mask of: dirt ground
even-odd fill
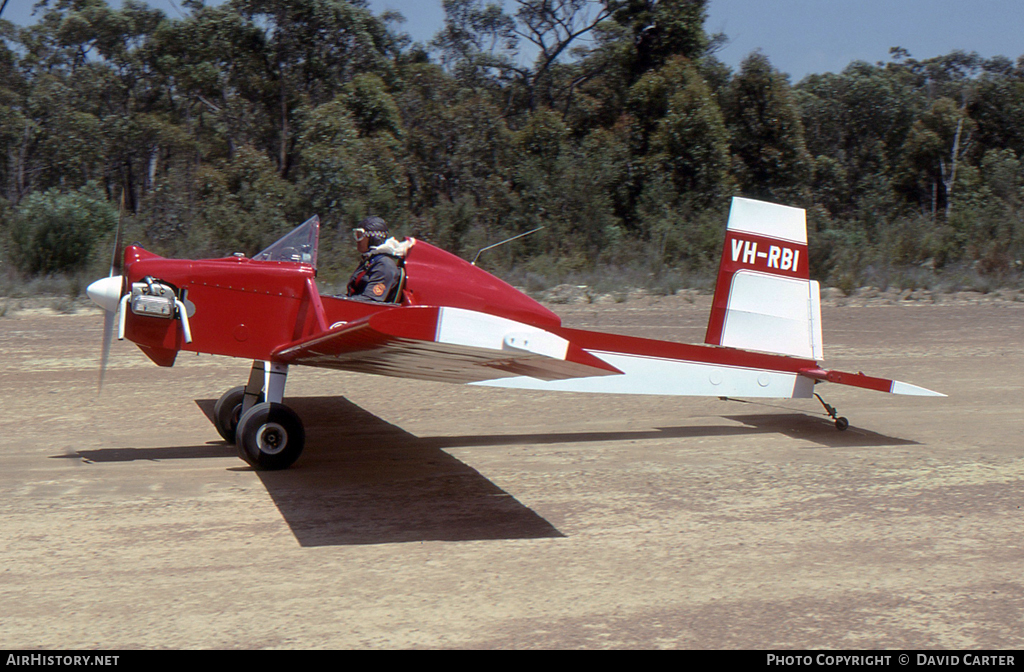
[[[836,432],[815,400],[750,403],[704,399],[553,394],[425,383],[299,368],[290,373],[286,398],[307,423],[307,450],[292,470],[270,473],[253,472],[218,435],[203,413],[225,389],[245,382],[249,362],[183,354],[173,369],[158,369],[130,343],[115,343],[104,390],[96,395],[102,319],[98,312],[7,311],[0,327],[0,648],[874,648],[1021,649],[1024,638],[1024,304],[1019,300],[828,301],[823,311],[826,365],[910,382],[949,394],[948,398],[898,397],[836,386],[818,388],[852,423],[848,432]],[[708,297],[682,296],[615,303],[553,305],[569,325],[688,342],[703,341]]]

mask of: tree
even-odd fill
[[[565,270],[576,270],[599,258],[612,259],[617,251],[616,246],[623,234],[621,218],[616,214],[615,197],[625,184],[628,161],[628,144],[620,134],[602,129],[593,130],[580,144],[571,142],[568,128],[557,113],[550,110],[538,110],[530,116],[528,123],[515,137],[516,158],[513,170],[516,199],[514,211],[509,215],[516,223],[516,231],[526,231],[542,226],[547,228],[531,245],[545,240],[545,251],[552,255],[551,263]]]
[[[979,146],[1011,149],[1019,156],[1024,156],[1024,77],[1012,69],[1008,71],[991,72],[981,78],[976,84],[975,93],[968,102],[968,114],[977,124],[976,140]]]
[[[301,148],[302,178],[300,185],[302,191],[326,225],[352,224],[370,214],[377,214],[389,220],[398,220],[406,213],[403,202],[408,190],[405,172],[401,163],[402,150],[397,138],[401,129],[368,132],[352,108],[354,103],[349,96],[339,95],[332,101],[307,112],[304,116],[299,137]]]
[[[806,196],[804,192],[810,173],[810,159],[804,143],[803,127],[785,75],[775,70],[763,54],[753,53],[743,61],[739,74],[733,79],[725,96],[724,116],[731,135],[731,149],[735,158],[733,170],[742,192],[752,197],[791,203],[804,203]]]
[[[445,12],[444,26],[431,42],[431,46],[440,52],[442,65],[457,78],[470,86],[486,87],[505,80],[513,70],[519,41],[515,31],[515,20],[504,12],[500,5],[490,1],[485,5],[479,0],[444,0],[442,4]]]
[[[677,192],[685,201],[699,208],[721,204],[722,198],[731,192],[729,138],[721,112],[710,90],[695,67],[685,61],[676,61],[676,68],[682,68],[677,90],[668,98],[666,112],[658,122],[650,140],[650,148],[645,160],[649,171],[668,173]]]
[[[240,147],[230,162],[223,162],[217,166],[204,166],[196,175],[198,195],[202,201],[202,207],[197,210],[194,237],[196,242],[202,241],[207,255],[220,256],[240,252],[252,257],[296,225],[306,212],[296,187],[278,174],[271,160],[256,148]]]
[[[928,204],[931,215],[935,217],[941,208],[947,219],[952,209],[954,192],[959,168],[973,143],[972,137],[975,125],[967,114],[966,105],[959,105],[949,98],[939,98],[913,125],[903,151],[903,158],[899,170],[898,183],[901,190],[922,204]]]
[[[277,165],[282,178],[288,175],[294,149],[293,114],[300,99],[316,106],[328,101],[359,72],[372,72],[387,69],[382,51],[390,42],[381,23],[375,20],[366,8],[366,1],[350,2],[339,0],[229,0],[228,7],[252,25],[262,28],[262,36],[258,44],[262,48],[263,78],[258,97],[270,116],[277,119]]]
[[[595,74],[592,70],[581,76],[580,71],[559,72],[558,65],[587,53],[587,47],[580,45],[610,17],[619,4],[619,0],[513,0],[515,14],[507,15],[498,3],[479,0],[445,0],[445,26],[432,43],[442,54],[442,61],[464,81],[481,84],[487,76],[501,83],[512,82],[516,86],[512,93],[521,93],[523,110],[532,111],[540,107],[551,107],[582,82]],[[525,62],[532,56],[532,63]]]
[[[807,76],[794,90],[795,100],[799,108],[808,152],[815,158],[814,179],[815,192],[825,197],[816,200],[826,205],[833,216],[857,217],[863,200],[876,189],[878,179],[890,180],[900,158],[900,150],[916,117],[925,104],[924,96],[912,87],[900,71],[855,61],[840,73]]]
[[[707,17],[707,0],[626,0],[617,4],[613,16],[616,22],[625,27],[633,47],[630,53],[631,80],[635,81],[649,71],[660,68],[672,57],[681,56],[694,61],[705,56],[711,43],[703,27]]]

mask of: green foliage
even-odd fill
[[[298,185],[305,199],[320,216],[326,227],[340,227],[346,230],[367,215],[376,214],[396,224],[402,221],[407,211],[403,206],[403,197],[408,191],[407,177],[401,166],[402,146],[390,133],[382,132],[374,137],[361,137],[358,123],[342,96],[329,103],[321,106],[310,112],[303,123],[300,142],[303,148],[300,153],[303,176]]]
[[[91,182],[80,189],[66,194],[54,189],[31,194],[16,208],[10,231],[10,259],[22,271],[33,274],[45,274],[81,270],[88,264],[95,241],[113,229],[117,222],[117,211],[107,200],[96,183]]]
[[[933,214],[941,207],[946,209],[951,205],[954,171],[963,151],[962,141],[973,133],[975,124],[953,100],[939,97],[915,122],[911,128],[903,149],[901,163],[898,168],[894,183],[910,198],[930,207]]]
[[[817,202],[825,206],[833,216],[853,216],[860,200],[869,195],[878,176],[889,178],[900,159],[900,150],[912,125],[924,102],[922,93],[892,71],[856,61],[839,74],[810,75],[794,89],[795,99],[800,109],[806,145],[810,154],[816,158],[813,168],[812,189]]]
[[[219,256],[240,252],[250,256],[257,253],[296,225],[302,216],[301,200],[296,187],[279,175],[268,157],[249,146],[238,149],[233,160],[222,164],[218,168],[208,167],[198,173],[199,195],[204,204],[196,220],[197,234],[206,238],[209,251]]]
[[[619,4],[613,16],[615,21],[627,29],[633,47],[628,51],[633,80],[651,70],[659,68],[672,58],[681,56],[690,59],[698,59],[704,55],[710,43],[703,27],[707,12],[707,0],[627,0]]]
[[[763,54],[753,53],[743,61],[740,72],[730,84],[725,95],[724,115],[731,133],[734,173],[742,192],[752,197],[794,204],[805,202],[804,189],[810,174],[811,158],[805,147],[803,126],[786,76],[775,69]]]
[[[676,192],[695,207],[704,207],[720,204],[724,196],[731,192],[729,138],[721,112],[708,87],[695,68],[691,66],[684,68],[676,91],[668,98],[665,113],[658,122],[649,142],[650,146],[645,162],[650,173],[670,175]]]
[[[399,111],[392,97],[388,92],[382,79],[373,73],[357,75],[345,88],[344,97],[345,105],[351,113],[362,136],[374,136],[386,133],[397,139],[403,135],[402,124]]]

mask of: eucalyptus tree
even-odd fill
[[[17,203],[26,191],[25,174],[25,155],[31,132],[31,124],[24,114],[24,99],[28,89],[28,84],[21,72],[19,58],[16,52],[18,28],[8,21],[0,20],[0,197],[9,202]]]
[[[448,76],[439,65],[418,62],[403,69],[403,86],[395,95],[403,120],[410,217],[416,221],[421,234],[458,252],[467,241],[466,236],[476,229],[500,229],[510,206],[511,191],[510,170],[513,151],[511,133],[502,114],[501,101],[485,89],[472,88]]]
[[[969,116],[964,106],[949,98],[938,98],[913,124],[903,150],[897,178],[898,187],[911,198],[917,201],[933,218],[942,213],[947,219],[952,210],[958,172],[974,142],[975,123]]]
[[[444,0],[445,24],[432,43],[446,69],[465,82],[478,86],[499,86],[510,98],[505,113],[528,112],[544,107],[553,107],[583,81],[597,73],[593,68],[581,74],[579,66],[582,58],[594,48],[596,32],[622,4],[622,0],[512,0],[503,4],[490,0]]]
[[[707,13],[708,0],[624,0],[615,7],[613,17],[616,22],[626,28],[631,48],[628,54],[632,83],[649,71],[663,66],[669,59],[680,56],[693,60],[698,60],[707,54],[712,41],[704,30]]]
[[[124,189],[127,206],[134,211],[142,194],[150,187],[145,177],[154,152],[153,134],[158,131],[160,115],[166,110],[165,83],[152,68],[150,44],[153,35],[166,17],[138,0],[126,0],[120,9],[112,9],[104,0],[45,0],[37,5],[43,12],[38,22],[18,32],[22,71],[30,89],[21,112],[27,119],[29,180],[34,190],[50,187],[73,188],[95,179],[101,180],[111,198],[116,198]]]
[[[998,57],[991,59],[985,63],[983,72],[974,83],[973,94],[968,103],[968,114],[977,124],[977,139],[980,147],[997,149],[1002,148],[1010,149],[1019,157],[1024,157],[1024,56],[1015,64],[1007,58]]]
[[[889,184],[901,159],[901,151],[914,121],[926,104],[926,96],[905,77],[887,67],[854,61],[841,72],[808,76],[796,86],[794,92],[801,116],[807,149],[814,158],[813,181],[816,202],[826,207],[833,217],[865,216],[864,209],[878,209],[878,195],[890,193]]]
[[[294,113],[301,104],[314,107],[329,101],[357,74],[363,72],[385,72],[389,65],[384,53],[391,42],[384,25],[371,14],[364,0],[229,0],[226,7],[245,21],[247,27],[260,35],[250,46],[260,65],[260,86],[254,86],[252,92],[265,109],[268,117],[275,119],[276,157],[279,174],[288,176],[295,148]]]
[[[798,204],[806,202],[806,190],[811,168],[811,158],[806,150],[803,126],[786,75],[775,69],[764,54],[756,52],[747,57],[725,93],[724,115],[731,137],[731,150],[734,157],[733,172],[743,193],[752,197]]]
[[[405,135],[396,105],[382,80],[374,74],[357,75],[331,102],[301,111],[299,142],[300,173],[298,186],[304,198],[320,216],[325,232],[346,231],[363,217],[373,213],[386,218],[396,231],[407,215],[408,181],[403,139]],[[338,254],[336,236],[324,235],[325,250]],[[346,244],[339,252],[347,252],[352,247]]]
[[[677,193],[690,204],[698,208],[720,205],[724,197],[731,195],[729,136],[722,114],[710,89],[695,66],[683,59],[672,61],[662,69],[676,81],[665,102],[665,111],[657,121],[649,140],[649,150],[644,160],[649,170],[666,173],[671,179]]]
[[[444,25],[429,45],[438,53],[440,63],[445,70],[464,85],[474,88],[486,88],[495,90],[506,84],[514,72],[519,45],[519,37],[515,31],[515,19],[504,12],[503,7],[496,2],[485,3],[481,0],[442,0],[445,16]]]

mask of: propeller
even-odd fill
[[[119,253],[122,222],[125,206],[125,193],[123,188],[109,273],[107,277],[98,280],[89,285],[86,292],[91,300],[104,309],[104,320],[102,350],[98,387],[98,391],[102,391],[113,335],[115,321],[123,288],[123,279],[120,274],[114,275],[119,259]]]

